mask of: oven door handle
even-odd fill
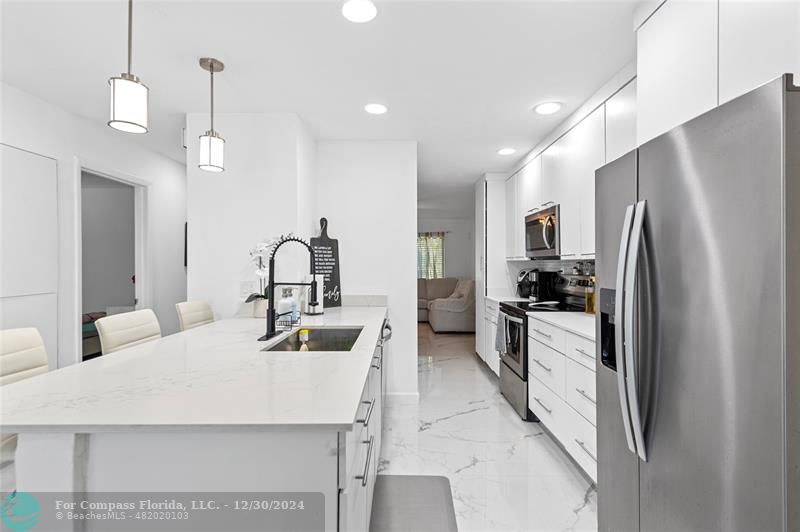
[[[512,322],[520,325],[524,325],[524,323],[523,319],[517,318],[504,313],[503,315],[506,321],[508,322]]]

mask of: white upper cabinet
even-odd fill
[[[717,52],[718,20],[717,2],[690,0],[668,0],[637,30],[637,82],[638,100],[637,135],[639,145],[716,106],[718,99]]]
[[[517,223],[517,177],[519,173],[507,179],[505,185],[505,212],[506,228],[505,243],[506,257],[510,258],[518,256],[517,243],[518,238]]]
[[[541,194],[541,157],[536,157],[506,182],[506,257],[515,259],[526,258],[524,219],[530,212],[539,208],[543,202]]]
[[[575,147],[573,140],[577,126],[545,150],[542,156],[542,176],[543,202],[560,206],[560,233],[561,253],[563,257],[577,256],[579,252],[580,241],[579,222],[579,202],[576,189],[577,184],[572,181],[571,163],[575,155],[574,151]]]
[[[604,107],[601,106],[546,150],[542,156],[542,178],[543,198],[560,206],[560,222],[561,256],[568,259],[594,254],[594,172],[605,162],[605,126]]]
[[[578,193],[580,201],[580,255],[584,257],[589,256],[593,257],[595,253],[595,171],[606,163],[606,144],[605,140],[606,126],[605,105],[596,110],[578,126],[580,136],[576,139],[578,143],[580,156],[575,168],[578,184]]]
[[[518,210],[521,224],[525,217],[534,210],[540,207],[544,200],[542,200],[542,174],[541,157],[537,157],[525,166],[518,175]],[[524,252],[524,236],[521,244]],[[524,225],[520,232],[524,233]]]
[[[720,0],[719,7],[719,102],[723,103],[747,92],[785,73],[800,73],[800,2],[795,1],[757,0],[744,1],[738,0]]]
[[[610,162],[633,150],[636,146],[636,80],[633,80],[606,102],[606,161]]]

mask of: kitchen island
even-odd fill
[[[387,354],[384,307],[343,307],[315,317],[303,316],[303,327],[364,327],[349,351],[284,352],[263,350],[284,340],[286,333],[264,343],[256,340],[264,331],[264,320],[245,318],[219,321],[0,388],[0,432],[19,434],[16,462],[17,490],[31,492],[192,492],[323,493],[325,530],[358,530],[367,528],[380,442],[382,398],[384,391],[383,356]]]

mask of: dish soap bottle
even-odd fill
[[[277,308],[278,322],[291,322],[293,323],[297,321],[297,303],[293,296],[293,292],[292,288],[287,287],[282,290],[282,297],[278,302]]]

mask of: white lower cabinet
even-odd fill
[[[595,426],[596,424],[596,377],[595,372],[576,362],[566,357],[566,378],[565,382],[566,396],[567,403],[576,411]]]
[[[597,476],[596,428],[577,412],[571,408],[567,408],[568,423],[563,435],[562,444],[570,453],[573,458],[596,483]]]
[[[529,371],[541,382],[554,392],[561,397],[565,397],[565,386],[566,382],[565,373],[565,359],[564,355],[545,345],[530,338],[528,340]]]
[[[382,416],[384,396],[383,357],[385,352],[379,345],[375,351],[370,371],[362,393],[356,421],[351,431],[340,434],[340,450],[339,508],[340,530],[360,532],[369,530],[381,440]]]
[[[484,348],[483,359],[492,371],[499,376],[500,355],[495,346],[495,341],[497,333],[497,321],[499,309],[499,303],[487,298],[485,301]]]
[[[529,318],[528,358],[529,376],[529,408],[591,479],[596,481],[596,382],[594,362],[595,343],[589,339],[535,318]]]

